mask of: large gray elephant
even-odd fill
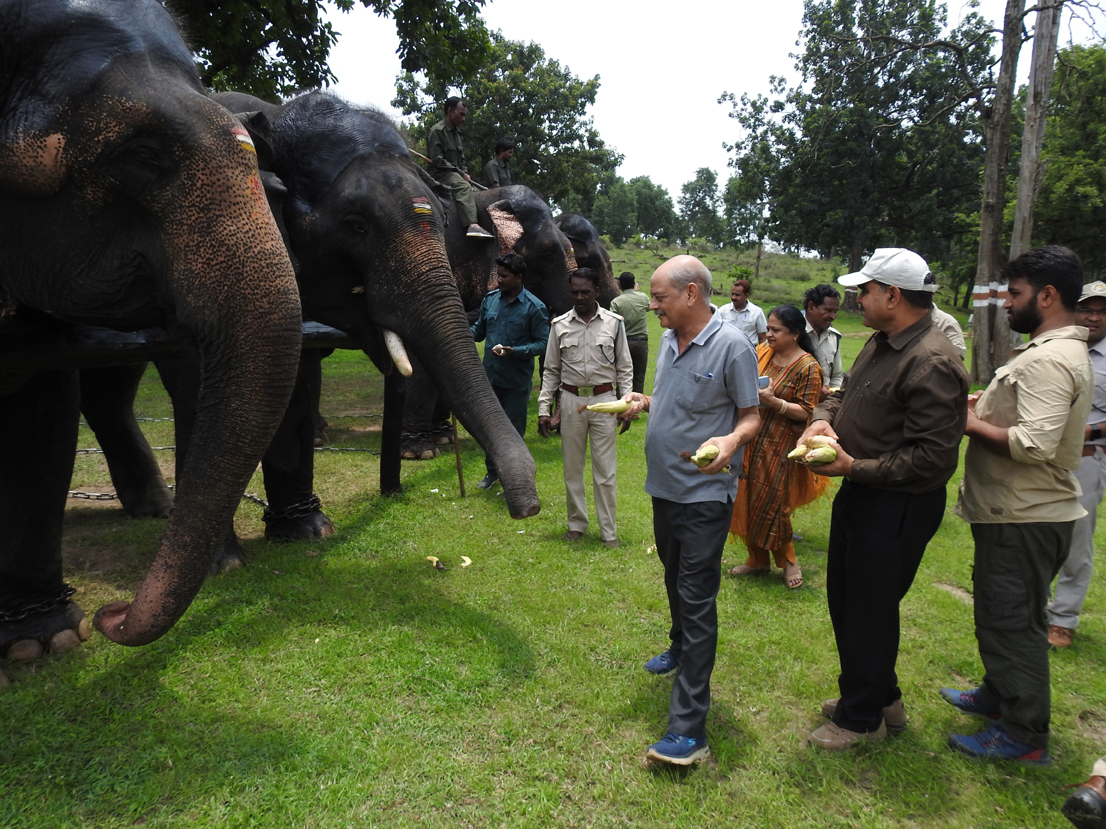
[[[579,260],[577,249],[592,257],[596,248],[585,243],[579,248],[558,224],[546,202],[534,190],[522,185],[513,185],[477,193],[478,222],[496,236],[495,242],[473,244],[458,221],[450,221],[446,236],[450,259],[466,309],[475,313],[485,293],[495,287],[495,259],[508,249],[521,254],[527,263],[525,288],[544,302],[552,317],[566,312],[572,307],[568,276],[577,267],[597,267],[600,273],[600,302],[605,308],[620,291],[612,276],[608,255],[605,268]],[[408,384],[404,414],[402,455],[405,459],[426,460],[437,455],[439,442],[448,429],[448,408],[432,386],[415,375]],[[589,227],[597,245],[599,233],[582,217],[576,217]],[[568,229],[585,232],[579,222],[572,222]],[[452,202],[446,198],[446,210],[453,214]]]
[[[295,265],[305,315],[346,332],[365,350],[382,372],[391,373],[393,360],[409,374],[408,362],[424,364],[427,380],[441,390],[463,424],[494,456],[511,516],[522,519],[540,510],[535,483],[536,467],[522,439],[516,434],[494,395],[479,360],[447,255],[441,206],[390,120],[378,111],[356,110],[331,95],[313,92],[279,106],[233,92],[213,97],[238,113],[258,143],[263,165],[277,177],[267,183]],[[319,352],[305,352],[292,401],[262,463],[269,506],[265,516],[267,538],[294,538],[328,534],[332,528],[312,490],[314,421],[319,385]],[[158,362],[176,411],[178,464],[191,453],[187,434],[195,377],[188,361]],[[240,550],[230,531],[217,565],[223,569],[241,563]]]
[[[554,221],[556,225],[571,241],[579,267],[593,268],[601,276],[601,284],[614,282],[613,269],[609,253],[601,241],[600,235],[594,225],[584,216],[574,213],[564,213],[555,217]]]
[[[165,8],[155,0],[0,0],[0,342],[65,339],[70,324],[92,324],[127,330],[151,327],[169,328],[195,351],[201,379],[191,452],[158,553],[132,603],[116,602],[97,611],[94,624],[111,640],[128,645],[148,644],[166,632],[184,612],[201,586],[243,490],[280,420],[292,389],[299,352],[301,311],[290,261],[263,195],[254,148],[245,128],[204,94],[190,54]],[[78,387],[75,371],[30,371],[8,352],[0,362],[0,655],[35,657],[46,647],[64,649],[89,633],[62,573],[61,526],[77,435]]]

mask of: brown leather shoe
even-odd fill
[[[879,728],[875,731],[866,733],[852,731],[841,727],[832,722],[824,724],[809,735],[809,741],[810,745],[826,750],[832,750],[836,751],[852,749],[865,742],[877,742],[887,737],[887,728],[885,722],[881,721]]]
[[[1048,640],[1051,647],[1058,648],[1065,648],[1071,646],[1075,633],[1075,629],[1050,624],[1048,630]]]
[[[1062,806],[1062,813],[1077,829],[1100,829],[1106,825],[1106,778],[1099,776],[1092,776],[1084,784],[1077,786]]]
[[[905,731],[907,725],[904,704],[901,698],[883,708],[882,712],[887,731],[893,734],[899,734]],[[832,720],[840,698],[834,698],[824,702],[822,706],[822,713],[828,718]]]

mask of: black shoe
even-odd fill
[[[1100,829],[1106,821],[1106,801],[1100,792],[1105,788],[1101,777],[1093,777],[1084,784],[1075,788],[1074,794],[1070,795],[1062,807],[1062,813],[1072,824],[1080,829]]]
[[[498,475],[489,471],[485,476],[477,485],[481,490],[487,490],[498,481]]]

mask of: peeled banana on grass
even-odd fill
[[[788,458],[810,466],[818,466],[830,463],[836,459],[837,453],[833,446],[833,439],[824,435],[816,435],[807,438],[797,447],[788,454]]]
[[[620,400],[609,401],[587,405],[585,408],[589,411],[616,414],[629,410],[630,404],[624,400]]]

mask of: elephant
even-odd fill
[[[446,252],[442,208],[389,118],[376,110],[355,110],[334,96],[314,91],[279,106],[236,92],[213,96],[216,101],[238,112],[257,145],[263,166],[273,173],[267,184],[294,263],[305,316],[346,332],[386,375],[394,363],[409,375],[409,362],[421,359],[427,378],[443,391],[462,423],[482,444],[494,447],[495,463],[506,470],[504,492],[510,515],[519,519],[539,512],[535,462],[500,407],[480,363]],[[292,401],[262,464],[269,506],[265,516],[267,538],[300,538],[328,535],[334,530],[312,491],[314,422],[320,384],[319,351],[304,352]],[[196,382],[193,364],[180,359],[157,363],[176,410],[178,466],[192,452],[188,445],[189,402]],[[217,570],[242,564],[240,547],[229,530],[225,547],[217,560]]]
[[[525,288],[543,301],[552,317],[566,312],[572,307],[568,278],[571,271],[584,266],[576,251],[583,250],[590,255],[596,245],[603,250],[594,227],[582,217],[569,226],[575,231],[581,222],[589,229],[593,245],[579,247],[558,225],[545,201],[534,190],[522,185],[512,185],[476,194],[479,223],[497,236],[497,244],[474,245],[465,235],[459,221],[451,221],[447,230],[447,242],[451,264],[467,310],[475,312],[487,291],[494,288],[495,258],[511,249],[523,256],[527,264]],[[403,423],[402,458],[426,460],[438,455],[438,443],[448,431],[448,412],[431,385],[415,375],[408,384]],[[600,303],[606,308],[620,290],[611,273],[608,255],[606,269],[600,269]],[[451,200],[446,199],[446,210],[452,213]]]
[[[553,219],[557,226],[571,241],[579,267],[588,267],[597,271],[601,278],[601,284],[607,281],[614,282],[613,270],[609,253],[600,241],[600,235],[592,223],[582,215],[574,213],[563,213]]]
[[[301,310],[292,266],[264,196],[255,148],[245,128],[204,94],[193,60],[170,15],[158,0],[89,3],[82,0],[0,0],[0,313],[0,342],[52,343],[66,339],[72,325],[98,325],[123,331],[151,328],[170,329],[196,356],[200,382],[192,447],[157,554],[132,602],[114,602],[95,613],[94,626],[113,642],[136,647],[154,641],[174,626],[200,588],[245,486],[275,431],[292,392],[301,340]],[[0,352],[0,576],[0,657],[25,658],[67,649],[92,632],[62,575],[62,522],[78,429],[79,384],[74,370],[41,371],[30,368],[11,352]]]

